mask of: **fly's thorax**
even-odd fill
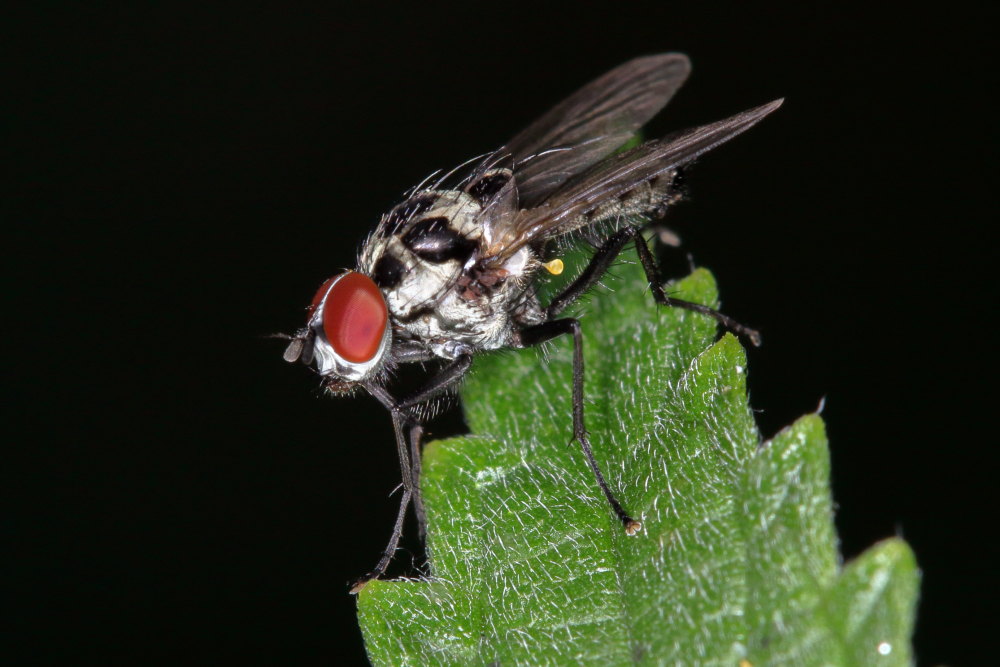
[[[476,200],[462,191],[423,191],[394,208],[381,222],[362,250],[359,268],[371,277],[383,292],[391,314],[405,318],[439,300],[450,286],[454,284],[466,263],[478,249],[480,232],[472,223],[480,208]]]
[[[437,356],[452,357],[460,349],[493,349],[506,343],[509,337],[511,305],[525,288],[527,273],[538,266],[529,248],[513,256],[501,267],[487,270],[479,266],[484,233],[489,231],[482,219],[484,200],[480,189],[419,192],[385,216],[362,250],[359,269],[371,277],[383,293],[396,335],[403,339],[422,343]]]

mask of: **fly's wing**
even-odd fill
[[[511,239],[520,209],[535,207],[566,182],[599,162],[625,143],[668,102],[686,79],[690,71],[689,59],[682,54],[673,53],[636,58],[612,70],[581,88],[518,134],[505,145],[482,160],[466,180],[465,190],[477,197],[483,207],[477,221],[482,230],[486,247],[494,247],[499,239]],[[502,177],[508,180],[502,188],[497,187]]]
[[[690,71],[689,59],[683,54],[672,53],[641,57],[630,61],[608,72],[585,86],[560,103],[513,138],[499,151],[512,159],[520,203],[527,207],[534,206],[563,183],[596,163],[624,144],[645,124],[663,108],[686,79]]]
[[[495,234],[483,254],[483,261],[494,266],[501,264],[527,244],[572,232],[588,222],[586,215],[602,203],[623,195],[644,182],[681,166],[748,129],[779,107],[784,100],[780,99],[715,123],[676,133],[659,140],[651,141],[609,159],[567,183],[537,207],[520,211],[500,234]]]

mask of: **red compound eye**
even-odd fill
[[[363,363],[371,361],[375,356],[381,344],[387,323],[387,308],[381,292],[371,279],[357,272],[348,272],[330,287],[326,297],[322,315],[324,333],[336,353],[348,362]],[[326,283],[320,292],[326,288]]]

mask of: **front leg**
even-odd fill
[[[641,523],[629,516],[608,486],[593,454],[584,420],[584,362],[582,348],[582,338],[579,320],[573,318],[565,318],[547,322],[522,329],[519,333],[520,345],[526,347],[541,344],[563,334],[572,333],[574,348],[573,365],[573,388],[572,392],[573,412],[573,427],[574,437],[580,444],[601,489],[618,519],[622,522],[628,535],[634,535],[641,527]]]
[[[429,378],[419,390],[399,403],[396,407],[402,411],[426,402],[443,393],[461,381],[469,370],[472,363],[472,356],[469,352],[460,355]]]
[[[423,428],[421,424],[409,414],[411,408],[424,404],[458,384],[466,375],[472,364],[472,354],[463,354],[431,376],[418,391],[396,404],[395,409],[406,414],[411,463],[412,487],[415,511],[417,516],[421,541],[426,537],[426,516],[420,490],[420,480],[422,460],[421,447]]]
[[[418,493],[419,481],[414,475],[412,463],[413,452],[419,450],[419,445],[409,441],[406,431],[408,416],[396,407],[396,401],[383,386],[374,384],[366,387],[368,391],[390,410],[401,473],[403,490],[396,520],[388,543],[375,567],[370,573],[356,581],[349,590],[353,594],[358,593],[368,581],[378,578],[383,575],[394,556],[401,538],[406,512],[411,502]]]
[[[370,580],[379,578],[383,575],[394,556],[401,538],[406,512],[414,496],[414,489],[410,450],[406,445],[401,414],[393,413],[392,418],[403,483],[403,491],[396,519],[390,539],[374,569],[370,573],[356,581],[350,588],[350,593],[357,594]]]
[[[391,412],[404,492],[395,524],[388,544],[375,568],[351,587],[351,592],[358,592],[367,581],[380,577],[386,570],[394,555],[401,537],[406,511],[412,500],[418,521],[421,540],[426,538],[426,516],[420,490],[422,424],[412,416],[410,409],[428,401],[457,384],[468,371],[472,361],[471,355],[462,355],[428,379],[422,388],[406,399],[398,402],[383,385],[374,383],[365,385],[366,390]]]

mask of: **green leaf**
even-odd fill
[[[598,461],[627,510],[643,522],[642,531],[629,538],[608,507],[577,444],[571,442],[571,340],[562,338],[539,350],[508,351],[478,358],[461,396],[472,435],[427,444],[422,483],[429,523],[430,579],[370,582],[358,596],[359,619],[372,663],[390,665],[463,664],[566,664],[833,665],[908,664],[918,577],[914,558],[903,541],[888,540],[841,568],[832,521],[827,444],[821,419],[811,414],[762,444],[747,402],[745,353],[729,333],[718,339],[713,320],[684,310],[655,307],[634,256],[579,308],[585,336],[587,422]],[[668,289],[679,298],[717,306],[714,279],[699,269]],[[567,267],[581,269],[587,259],[579,253],[566,257]]]

